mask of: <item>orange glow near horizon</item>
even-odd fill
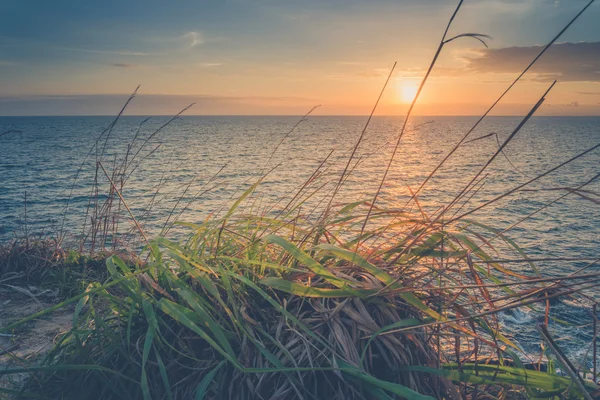
[[[417,94],[418,88],[417,84],[415,82],[403,80],[398,80],[396,84],[396,88],[397,92],[398,100],[403,103],[411,103],[415,98]]]

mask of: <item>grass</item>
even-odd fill
[[[418,215],[375,207],[371,213],[373,227],[361,234],[362,222],[371,205],[362,201],[339,208],[317,227],[294,208],[277,218],[247,214],[238,209],[250,196],[253,187],[221,217],[212,218],[199,225],[185,224],[191,232],[183,244],[160,237],[150,242],[137,265],[127,264],[115,254],[106,259],[107,279],[85,279],[87,289],[75,298],[74,328],[58,342],[26,389],[30,393],[44,394],[46,398],[329,398],[438,398],[473,394],[477,391],[506,395],[519,386],[535,397],[568,393],[573,399],[581,396],[568,377],[517,367],[525,362],[517,357],[518,347],[499,330],[496,311],[546,300],[535,295],[546,292],[552,282],[536,282],[534,273],[523,277],[493,262],[484,249],[493,249],[482,236],[486,227],[463,222],[449,227]],[[571,282],[567,279],[556,296],[598,281],[599,275]],[[389,239],[374,246],[385,229]],[[502,245],[520,251],[508,239]],[[357,252],[353,248],[359,240],[362,244]],[[494,366],[488,363],[493,359],[502,361]],[[487,287],[500,282],[506,286]],[[585,382],[590,391],[596,386]]]
[[[100,281],[106,278],[108,274],[105,267],[105,263],[108,253],[102,253],[91,256],[72,250],[66,251],[57,247],[56,241],[50,240],[39,240],[31,241],[17,241],[0,247],[0,283],[21,286],[35,284],[41,290],[52,290],[58,298],[65,299],[80,293],[85,289],[84,283],[94,280]],[[131,258],[126,254],[120,254],[125,260]]]
[[[411,207],[381,207],[381,190],[410,118],[410,110],[374,197],[342,205],[333,200],[356,165],[354,158],[369,125],[370,117],[340,175],[334,178],[335,190],[323,193],[326,161],[277,208],[261,208],[253,195],[269,171],[228,205],[199,224],[176,222],[188,206],[183,200],[189,188],[187,184],[168,217],[161,236],[151,238],[121,193],[134,171],[161,146],[151,143],[181,112],[140,142],[137,131],[121,160],[107,161],[104,154],[114,128],[134,93],[112,124],[97,139],[80,167],[95,155],[96,171],[79,252],[60,251],[64,239],[62,228],[57,242],[28,242],[0,249],[0,284],[36,284],[59,291],[62,302],[0,329],[7,332],[69,305],[74,306],[72,329],[60,338],[42,363],[0,371],[0,376],[28,372],[31,379],[21,391],[0,388],[0,393],[23,397],[78,399],[297,399],[592,398],[599,388],[563,356],[547,330],[551,301],[598,285],[600,274],[586,271],[599,260],[569,275],[544,277],[507,233],[467,218],[474,212],[597,149],[599,144],[477,208],[462,210],[485,176],[486,169],[544,101],[545,94],[455,199],[432,214],[420,208],[417,195],[442,164],[427,178],[411,198]],[[497,313],[526,306],[545,316],[540,331],[551,345],[539,360],[529,360],[502,330]],[[469,33],[446,38],[449,27],[462,5],[459,1],[420,89],[419,94],[445,45],[463,37],[484,41],[485,35]],[[509,262],[528,262],[529,270],[516,272],[497,259],[506,254],[515,256]],[[506,93],[504,93],[443,160],[447,160]],[[540,53],[507,91],[581,14],[580,12]],[[179,239],[167,239],[167,233],[173,225],[187,232]],[[583,191],[590,179],[554,200]],[[149,205],[153,205],[166,181],[161,179]],[[107,196],[99,196],[104,181],[109,183]],[[193,199],[211,188],[212,179]],[[117,240],[125,230],[127,242]],[[135,233],[139,242],[129,242]]]

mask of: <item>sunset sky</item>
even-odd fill
[[[67,115],[114,114],[139,83],[141,93],[127,113],[132,114],[173,114],[190,102],[197,102],[188,114],[301,114],[320,103],[319,114],[368,114],[394,61],[399,63],[377,113],[400,115],[428,65],[457,0],[175,0],[115,0],[93,1],[71,0],[16,0],[0,2],[0,115]],[[476,32],[490,35],[489,50],[473,39],[459,40],[447,45],[417,108],[416,115],[472,115],[482,113],[540,50],[589,0],[466,0],[450,33]],[[525,114],[555,78],[559,81],[539,113],[546,115],[600,115],[600,0],[575,23],[498,109],[497,115]]]

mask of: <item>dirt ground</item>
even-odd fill
[[[72,309],[57,311],[51,314],[26,323],[9,332],[0,332],[0,370],[18,368],[25,368],[41,361],[47,352],[51,349],[58,338],[69,330],[72,324]],[[8,285],[0,285],[0,328],[5,327],[12,323],[59,302],[51,291],[41,291],[31,286],[23,287]],[[0,375],[0,388],[18,390],[22,385],[28,374],[11,374],[9,375]],[[0,393],[0,400],[4,395]]]

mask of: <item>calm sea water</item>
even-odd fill
[[[255,206],[263,207],[276,204],[308,178],[326,158],[322,183],[331,185],[344,166],[350,151],[360,135],[367,117],[308,117],[281,143],[286,134],[298,121],[298,117],[182,117],[152,136],[168,119],[163,117],[123,117],[109,135],[102,136],[98,148],[105,148],[103,163],[109,171],[127,154],[127,145],[138,135],[129,158],[145,143],[132,165],[142,161],[132,174],[122,194],[149,232],[157,233],[175,206],[190,205],[181,216],[182,221],[197,222],[219,209],[265,172],[275,167],[257,191]],[[0,137],[0,242],[6,242],[27,232],[54,235],[62,226],[65,207],[73,190],[64,227],[74,241],[80,234],[94,179],[96,154],[86,157],[91,147],[111,121],[112,117],[0,117],[0,132],[19,130]],[[532,119],[488,168],[484,185],[462,210],[467,211],[559,164],[574,155],[600,142],[600,118],[537,117]],[[519,243],[531,257],[598,257],[600,253],[600,206],[577,195],[570,195],[511,230],[508,235]],[[408,198],[408,187],[415,189],[476,120],[469,117],[419,117],[412,120],[411,127],[402,140],[382,196],[383,202],[402,206]],[[527,187],[536,191],[520,191],[471,216],[501,230],[566,192],[554,189],[578,186],[600,172],[600,151],[592,153]],[[374,119],[355,157],[359,162],[339,197],[339,201],[371,198],[385,168],[401,126],[401,118],[379,117]],[[498,148],[496,137],[464,144],[425,188],[420,199],[425,209],[433,211],[455,196]],[[539,316],[526,309],[503,315],[503,320],[526,350],[534,354],[539,350],[539,339],[532,327]],[[474,132],[471,139],[496,132],[501,143],[521,121],[512,117],[491,117]],[[571,355],[580,358],[591,338],[589,328],[557,326],[562,341],[569,342]],[[555,307],[557,317],[582,325],[591,322],[586,306],[566,300]],[[543,274],[569,273],[587,262],[537,263]],[[584,189],[600,193],[600,182],[593,182]],[[109,183],[100,175],[99,180],[106,192]],[[592,192],[587,197],[598,199]]]

